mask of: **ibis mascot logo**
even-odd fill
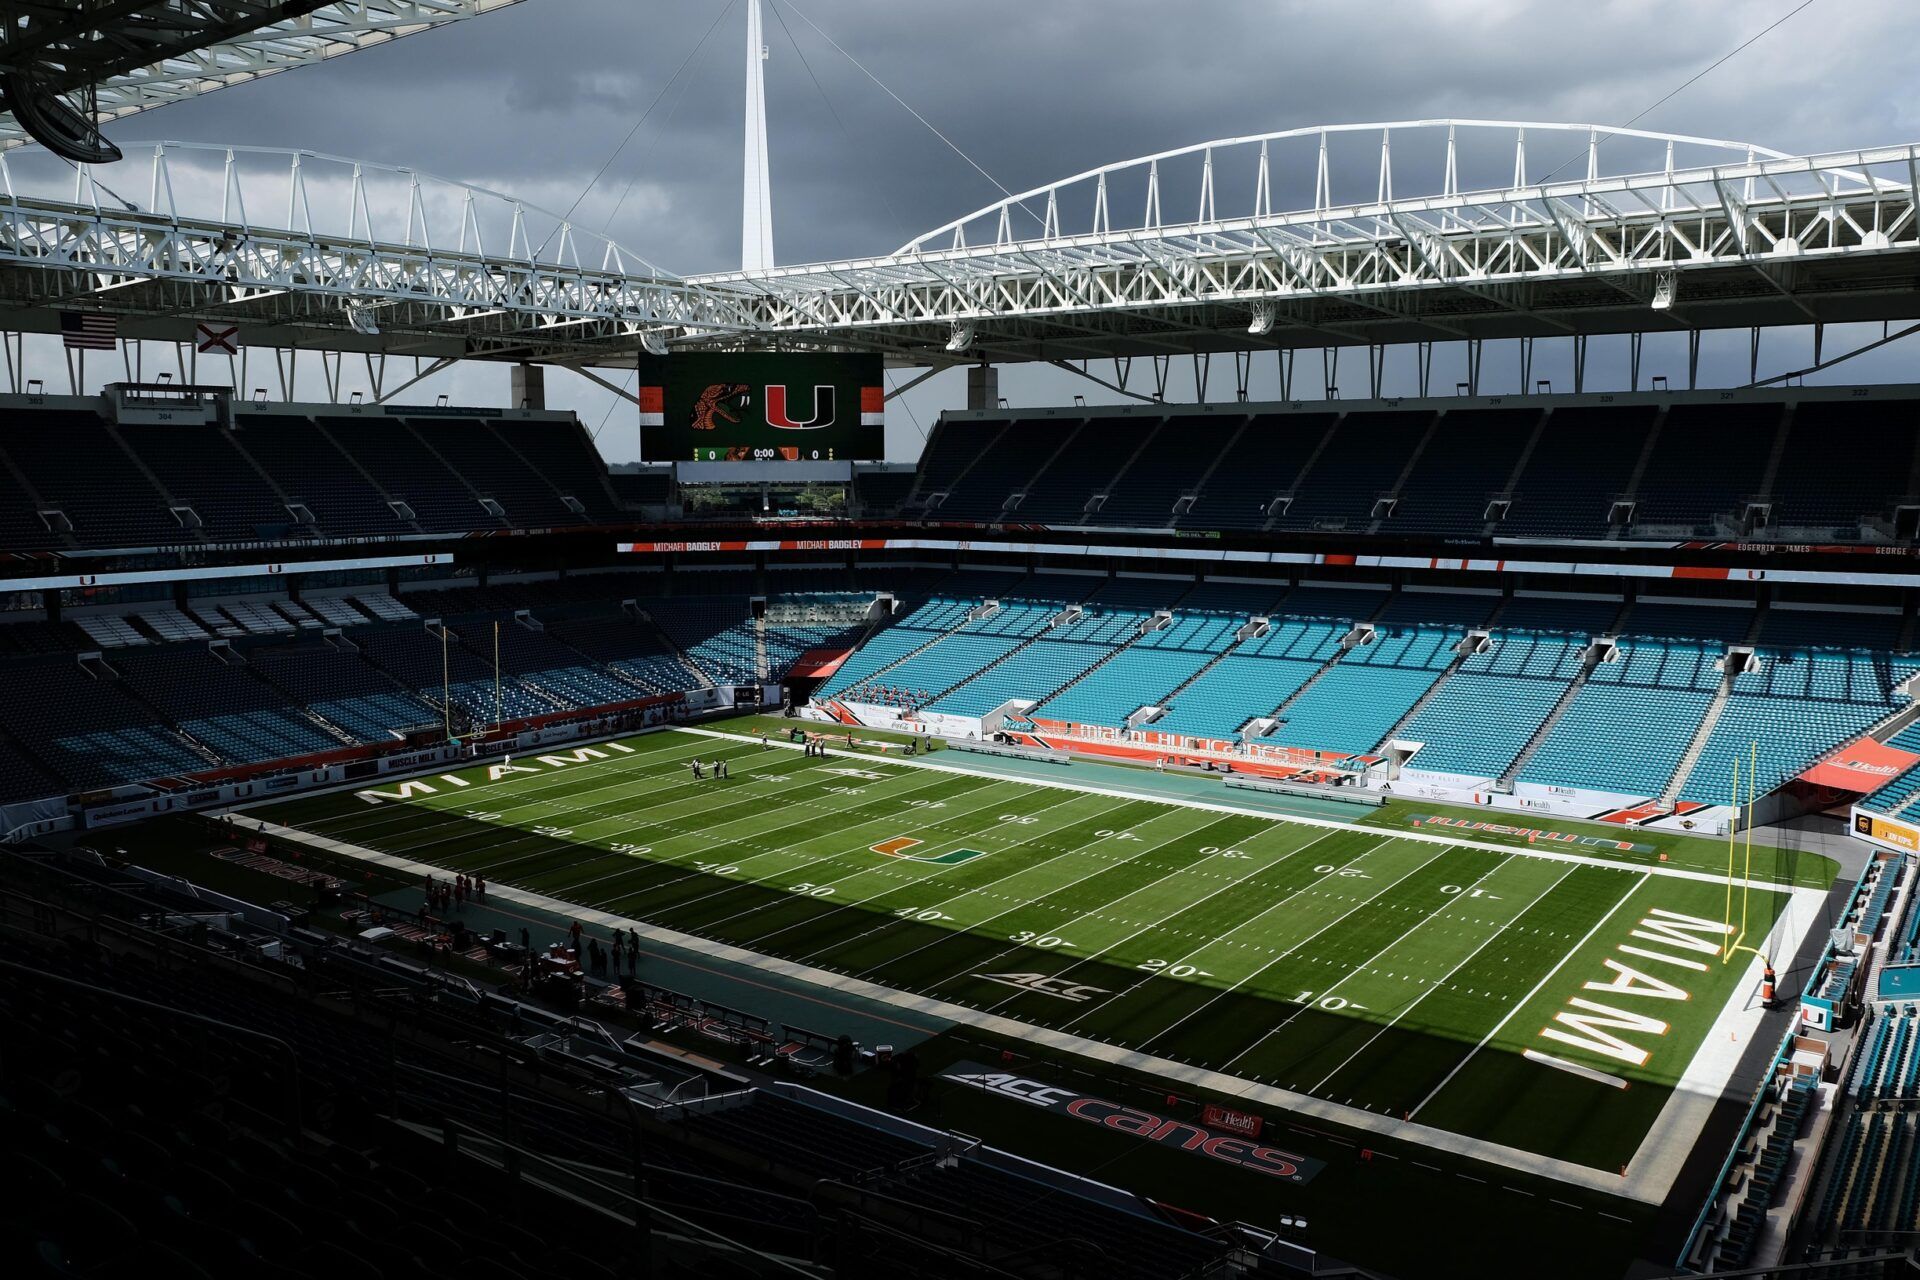
[[[837,418],[837,388],[831,384],[813,384],[810,417],[796,418],[792,413],[790,388],[783,384],[764,385],[764,415],[768,426],[781,430],[822,430],[835,425]],[[691,426],[698,431],[715,431],[721,422],[738,424],[741,414],[753,404],[753,389],[746,384],[729,382],[708,384],[695,401]]]
[[[1305,1184],[1324,1167],[1324,1162],[1288,1152],[1233,1133],[1221,1133],[1202,1125],[1173,1119],[1066,1088],[961,1061],[942,1073],[943,1079],[1155,1143],[1298,1184]],[[1233,1128],[1245,1134],[1249,1117],[1239,1117]]]

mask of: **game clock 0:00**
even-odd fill
[[[810,448],[759,446],[699,446],[693,450],[693,462],[747,461],[835,461],[835,451],[831,448]]]

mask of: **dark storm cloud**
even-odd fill
[[[777,256],[787,262],[887,253],[916,234],[998,198],[998,191],[821,39],[802,11],[1013,191],[1143,153],[1214,138],[1327,122],[1457,117],[1620,122],[1642,111],[1796,4],[1714,0],[1408,0],[1372,6],[1268,0],[977,0],[962,5],[836,0],[770,0],[766,24]],[[650,104],[652,115],[582,202],[578,219],[681,273],[726,269],[738,263],[743,16],[725,0],[529,0],[491,16],[153,113],[116,126],[115,136],[295,146],[422,168],[565,211]],[[1650,115],[1644,126],[1806,151],[1920,138],[1920,114],[1903,61],[1920,40],[1920,7],[1907,0],[1823,0]],[[1534,177],[1580,156],[1577,136],[1531,144]],[[947,375],[918,401],[923,417],[945,402]],[[670,88],[668,83],[716,17],[720,25]],[[1373,182],[1353,163],[1335,181]],[[582,392],[595,421],[605,396]]]
[[[886,252],[916,233],[999,197],[997,191],[822,40],[802,12],[1013,190],[1099,164],[1214,137],[1334,121],[1460,116],[1617,121],[1633,115],[1792,6],[1777,4],[1436,0],[1372,8],[1269,0],[974,0],[965,6],[806,0],[797,11],[771,0],[766,25],[779,257],[791,261]],[[679,67],[728,0],[621,3],[531,0],[485,18],[169,109],[120,126],[120,134],[305,146],[481,182],[565,209]],[[1915,106],[1900,74],[1898,49],[1913,47],[1920,20],[1910,4],[1824,0],[1813,8],[1662,109],[1648,125],[1800,149],[1889,141],[1913,130]],[[726,268],[737,258],[742,17],[737,3],[582,206],[596,226],[632,182],[613,232],[641,253],[682,272]],[[1541,154],[1541,172],[1566,156]]]

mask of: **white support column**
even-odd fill
[[[771,200],[763,65],[766,57],[760,0],[747,0],[747,61],[746,65],[742,243],[742,271],[765,271],[774,265]]]

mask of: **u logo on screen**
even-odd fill
[[[767,385],[766,390],[766,420],[772,428],[791,430],[821,429],[833,425],[836,418],[836,386],[816,384],[813,388],[812,416],[801,421],[793,418],[789,411],[789,388],[784,385]]]

